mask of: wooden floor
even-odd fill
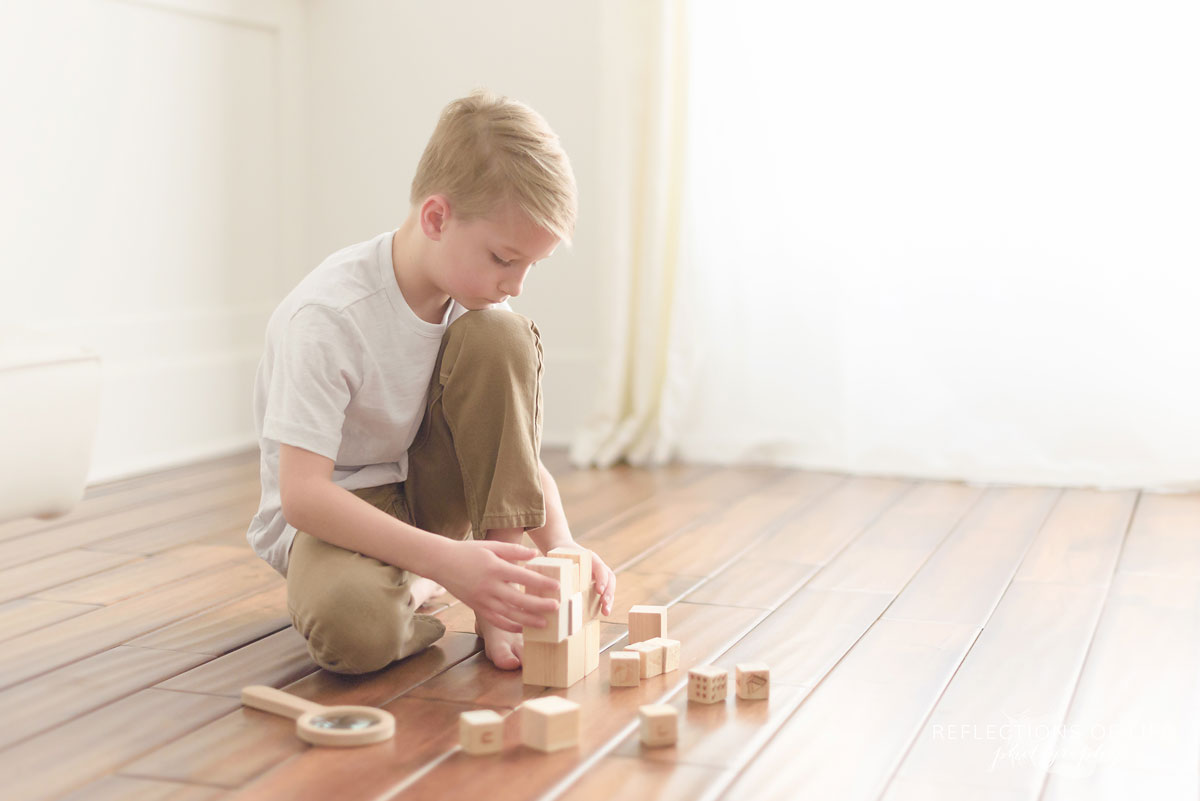
[[[283,581],[252,554],[243,538],[259,493],[256,452],[90,489],[73,514],[55,521],[20,521],[0,526],[0,793],[4,799],[529,799],[1014,799],[1197,798],[1200,745],[1200,496],[1033,488],[989,488],[764,469],[569,470],[561,454],[546,459],[560,482],[575,535],[618,571],[618,606],[602,626],[602,649],[622,646],[626,610],[635,603],[670,604],[670,635],[683,641],[681,671],[610,691],[606,654],[597,672],[563,694],[581,704],[585,731],[580,748],[545,756],[516,744],[517,716],[506,718],[507,749],[493,757],[468,757],[456,748],[459,712],[489,706],[505,714],[541,689],[524,687],[519,674],[495,670],[482,656],[469,610],[451,601],[436,608],[451,630],[437,647],[370,676],[347,678],[317,670],[289,623]],[[294,738],[291,721],[239,707],[239,689],[261,682],[322,702],[380,705],[398,718],[395,740],[359,749],[312,749]],[[711,662],[723,667],[763,660],[773,669],[770,702],[687,705],[686,668]],[[675,748],[642,750],[636,737],[637,706],[659,700],[680,708],[680,741]]]

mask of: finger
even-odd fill
[[[489,548],[494,553],[507,561],[512,562],[527,561],[537,556],[537,550],[521,544],[492,541],[488,541]]]
[[[520,566],[512,565],[504,574],[504,580],[523,585],[528,593],[538,596],[558,596],[560,591],[560,585],[558,581],[548,576]]]
[[[556,611],[561,605],[557,598],[550,598],[519,592],[510,585],[506,585],[506,590],[500,592],[498,596],[503,603],[523,609],[531,613],[544,615]]]

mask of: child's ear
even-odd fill
[[[420,222],[423,233],[431,240],[438,241],[442,238],[443,232],[450,213],[449,201],[442,195],[432,195],[426,199],[422,205],[420,215]]]

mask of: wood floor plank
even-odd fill
[[[221,487],[216,489],[115,513],[93,520],[85,520],[44,531],[40,531],[0,542],[0,564],[11,567],[64,551],[84,547],[93,547],[97,550],[148,553],[155,551],[134,549],[122,545],[138,536],[144,538],[154,535],[164,538],[173,546],[182,542],[177,533],[196,529],[204,533],[233,524],[232,517],[245,518],[247,525],[257,506],[259,489]]]
[[[1022,582],[1010,587],[919,733],[895,777],[906,781],[962,784],[998,791],[1013,791],[1035,799],[1040,789],[1049,754],[1038,754],[1039,732],[1052,733],[1062,722],[1106,594],[1104,586]]]
[[[1051,740],[1040,735],[1055,731],[1062,723],[1086,653],[1091,642],[1137,496],[1136,492],[1105,493],[1087,490],[1068,490],[1062,494],[1031,545],[1019,570],[892,780],[902,788],[969,786],[984,794],[1001,797],[1010,793],[1036,798],[1050,762]]]
[[[208,610],[129,641],[129,645],[220,656],[285,628],[291,623],[287,607],[287,586],[281,582],[269,589]]]
[[[374,745],[346,749],[316,748],[308,749],[245,787],[233,797],[243,801],[327,801],[345,798],[349,792],[360,798],[377,798],[426,766],[429,761],[453,749],[458,741],[458,716],[472,706],[431,700],[401,697],[383,706],[400,721],[420,721],[420,725],[399,725],[393,739]],[[442,798],[464,798],[469,796],[449,795]]]
[[[249,550],[245,537],[249,524],[258,507],[258,496],[252,493],[241,500],[217,507],[209,511],[169,523],[145,527],[141,529],[95,541],[89,547],[99,550],[150,555],[187,543],[221,545],[240,545]]]
[[[979,630],[969,624],[884,619],[877,622],[836,667],[808,696],[797,710],[726,791],[722,798],[783,798],[803,786],[806,797],[846,799],[878,799],[909,742],[950,679]]]
[[[160,503],[173,496],[214,489],[220,486],[232,487],[258,483],[258,461],[256,453],[253,461],[240,464],[202,463],[179,475],[171,473],[153,473],[138,479],[111,485],[99,485],[88,487],[81,501],[67,514],[48,520],[25,518],[0,525],[0,541],[76,523],[154,503]]]
[[[1200,578],[1200,493],[1173,495],[1142,493],[1121,560],[1121,571],[1192,578]]]
[[[238,703],[230,699],[153,689],[146,689],[82,716],[52,730],[0,751],[0,775],[6,776],[6,791],[12,798],[33,801],[53,799],[103,776],[132,759],[230,711]]]
[[[819,565],[750,558],[745,554],[712,579],[702,584],[685,597],[690,602],[763,609],[771,609],[798,587],[810,579],[820,569]]]
[[[248,782],[284,761],[307,750],[308,746],[296,738],[292,721],[255,710],[240,709],[146,755],[123,769],[123,773],[179,781],[203,782],[233,788]],[[382,706],[479,651],[477,637],[461,634],[449,634],[431,648],[374,673],[358,676],[343,676],[320,669],[286,686],[287,692],[328,705],[351,705]]]
[[[424,799],[485,796],[497,801],[538,797],[568,777],[574,769],[636,725],[638,706],[657,701],[674,693],[686,682],[686,671],[692,666],[710,661],[753,626],[760,614],[757,610],[680,603],[671,608],[670,629],[682,642],[680,670],[643,680],[638,687],[610,688],[608,680],[608,651],[602,653],[599,669],[570,688],[554,692],[580,704],[585,722],[579,747],[545,755],[514,743],[515,725],[506,726],[506,750],[495,759],[477,759],[456,750],[404,790],[401,799]],[[521,782],[513,782],[513,776],[521,776]]]
[[[1077,489],[1065,490],[1031,546],[1013,580],[1040,582],[1059,582],[1077,585],[1108,586],[1122,548],[1139,493],[1135,491],[1111,492]]]
[[[149,650],[119,646],[0,691],[0,749],[19,742],[195,666],[207,660],[207,656]]]
[[[169,584],[181,578],[248,559],[244,550],[214,546],[181,546],[149,558],[99,551],[87,551],[97,559],[125,559],[125,563],[77,580],[67,581],[37,593],[36,597],[43,599],[102,605],[109,605],[149,590]]]
[[[81,787],[67,796],[62,797],[61,801],[215,801],[226,797],[226,792],[218,788],[115,776],[109,776]]]
[[[857,590],[898,594],[913,577],[983,495],[982,490],[955,483],[925,482],[916,486],[878,516],[861,533],[834,554],[840,540],[824,536],[824,542],[816,551],[809,550],[813,539],[806,531],[828,531],[831,524],[822,520],[804,520],[804,534],[790,541],[778,540],[770,548],[775,559],[804,558],[820,558],[824,554],[827,561],[809,585],[817,589]]]
[[[982,627],[1017,570],[1025,553],[1060,495],[1060,489],[1001,488],[988,490],[949,537],[941,544],[885,613],[885,618],[963,623]]]
[[[1199,792],[1196,755],[1200,752],[1200,681],[1200,578],[1122,571],[1119,566],[1059,738],[1047,750],[1056,762],[1048,775],[1042,798],[1048,801],[1064,799],[1195,798]],[[1160,517],[1153,525],[1177,525]],[[1135,564],[1142,565],[1140,553]]]
[[[18,598],[29,596],[44,590],[121,565],[138,560],[136,555],[108,553],[76,549],[56,554],[4,570],[0,570],[0,603]],[[76,600],[72,599],[50,599],[55,600]]]
[[[268,636],[161,683],[157,686],[164,689],[218,695],[239,699],[242,687],[251,684],[263,684],[275,687],[282,687],[319,669],[308,654],[307,645],[302,636],[289,626],[277,633]]]
[[[684,533],[671,538],[660,548],[649,552],[631,565],[631,569],[643,572],[673,573],[679,575],[705,576],[721,568],[724,564],[765,539],[770,531],[799,517],[807,507],[841,486],[841,480],[832,476],[805,473],[777,480],[788,486],[787,492],[752,492],[714,512]]]
[[[569,787],[564,794],[554,797],[566,801],[612,801],[616,799],[653,799],[657,801],[692,801],[702,798],[708,787],[725,780],[722,770],[699,765],[681,763],[671,764],[622,756],[607,756],[591,767],[578,783]]]
[[[753,558],[784,559],[800,563],[825,564],[848,543],[915,486],[912,482],[876,478],[852,477],[837,485],[826,495],[769,534],[754,549]]]
[[[5,645],[5,659],[0,665],[0,689],[97,653],[207,608],[216,602],[247,595],[279,582],[279,576],[264,564],[249,563],[235,566],[227,570],[190,577],[167,587],[157,589],[107,607],[96,608],[82,615],[9,639]]]
[[[55,602],[32,599],[19,599],[0,604],[0,642],[5,641],[84,614],[100,608],[94,605]]]

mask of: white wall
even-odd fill
[[[603,232],[596,204],[598,99],[601,70],[598,3],[525,0],[519,3],[472,0],[450,3],[385,2],[381,0],[314,0],[310,1],[310,131],[312,176],[308,221],[310,237],[307,259],[288,266],[297,280],[334,250],[398,226],[407,214],[409,187],[420,156],[445,104],[479,86],[519,99],[537,109],[558,133],[572,161],[580,191],[580,216],[573,248],[560,247],[552,259],[539,264],[529,276],[522,296],[512,301],[513,308],[535,320],[542,334],[545,358],[544,393],[544,444],[565,444],[589,411],[595,384],[596,340],[600,308],[593,299],[603,268],[591,257]]]
[[[303,111],[304,4],[291,0],[240,3],[233,0],[14,0],[0,4],[0,71],[6,95],[0,118],[0,318],[84,342],[103,356],[102,410],[89,482],[148,470],[253,445],[250,388],[268,315],[307,257],[303,203],[306,173]]]

